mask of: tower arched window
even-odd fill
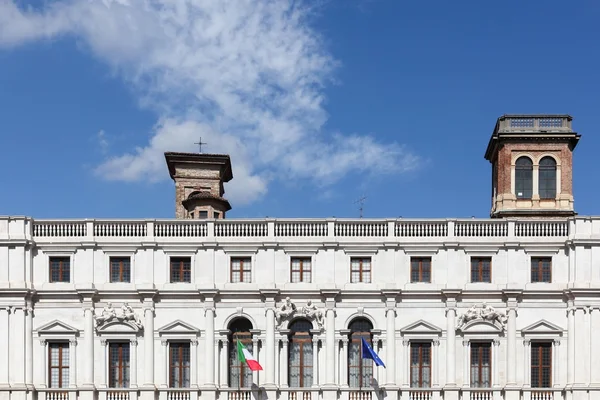
[[[556,178],[557,178],[556,173],[556,161],[551,157],[545,157],[540,160],[539,169],[539,194],[541,199],[552,199],[556,198],[556,189],[557,185]]]
[[[515,192],[517,199],[531,199],[533,192],[533,164],[531,159],[523,156],[517,159],[516,163],[515,176]]]
[[[371,331],[373,327],[370,321],[364,318],[357,318],[351,322],[349,326],[350,332],[348,351],[348,382],[350,387],[356,388],[369,387],[372,385],[373,370],[373,360],[362,358],[362,339],[364,338],[367,343],[372,346],[372,336]]]
[[[251,322],[244,318],[237,318],[229,324],[230,335],[229,338],[229,386],[235,388],[244,388],[251,387],[252,383],[252,372],[245,362],[238,360],[237,343],[238,339],[254,356],[255,349],[253,349],[252,333],[249,331],[253,328]]]
[[[288,357],[289,375],[289,386],[293,388],[300,388],[311,387],[313,383],[313,351],[312,336],[310,332],[312,328],[312,323],[304,318],[293,322],[290,327],[290,340]]]

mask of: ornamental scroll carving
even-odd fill
[[[141,320],[138,315],[134,312],[132,308],[128,303],[124,303],[119,314],[117,314],[116,310],[112,307],[112,303],[108,303],[106,307],[104,307],[100,315],[95,315],[94,318],[95,318],[97,327],[99,327],[112,320],[116,320],[120,322],[128,322],[132,323],[138,327],[139,329],[143,329],[143,324]]]
[[[475,320],[481,320],[491,322],[498,322],[504,330],[505,325],[507,321],[507,317],[505,313],[499,312],[495,310],[492,306],[487,305],[487,303],[484,303],[479,306],[473,306],[458,318],[457,325],[457,329],[461,329],[468,323]]]
[[[300,311],[288,296],[282,304],[275,312],[275,315],[279,329],[285,322],[290,320],[296,316],[303,316],[310,320],[315,321],[320,329],[322,328],[323,322],[323,312],[317,308],[317,306],[309,299],[306,304]]]

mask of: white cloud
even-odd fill
[[[83,41],[95,56],[108,63],[136,88],[142,102],[156,110],[160,117],[148,144],[129,152],[106,159],[95,171],[105,179],[130,181],[167,178],[163,151],[195,151],[194,143],[200,135],[208,144],[206,151],[231,153],[235,178],[227,187],[228,197],[236,204],[254,201],[266,193],[268,184],[275,176],[285,179],[311,179],[320,184],[330,184],[350,173],[401,173],[417,167],[420,159],[396,143],[380,143],[372,136],[328,134],[322,129],[327,117],[323,104],[324,87],[332,76],[336,63],[311,25],[312,11],[305,0],[58,0],[42,9],[25,9],[8,0],[0,0],[0,46],[11,47],[32,41],[70,35]]]
[[[104,154],[108,151],[109,145],[109,143],[104,130],[99,130],[96,136],[97,140],[97,141],[100,151]]]

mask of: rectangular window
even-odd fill
[[[236,258],[231,258],[231,283],[239,283],[241,282],[246,283],[251,283],[251,259],[248,257],[241,258],[240,257]]]
[[[491,387],[491,343],[471,343],[471,387],[476,388],[487,388]]]
[[[190,343],[170,343],[169,360],[170,370],[169,387],[174,388],[190,388]]]
[[[204,210],[200,210],[202,211],[199,211],[198,216],[199,214],[199,219],[207,219],[208,217],[208,211]]]
[[[296,257],[291,259],[291,282],[295,283],[300,282],[311,282],[311,258],[300,258]]]
[[[551,257],[531,257],[531,282],[544,282],[551,283],[551,275],[552,261]]]
[[[427,388],[431,387],[431,343],[411,343],[410,345],[411,355],[411,387],[420,388]]]
[[[357,282],[370,283],[371,281],[371,258],[351,258],[351,283],[359,283]]]
[[[552,383],[551,381],[552,371],[552,343],[546,342],[532,342],[531,347],[531,387],[536,388],[550,388]]]
[[[491,257],[471,257],[471,282],[475,283],[478,282],[491,283]]]
[[[116,282],[129,283],[131,280],[131,274],[130,257],[110,257],[110,282]]]
[[[418,282],[431,283],[431,257],[411,257],[411,282]]]
[[[130,344],[128,343],[113,342],[109,344],[109,388],[128,388],[130,381]]]
[[[191,282],[191,257],[172,257],[170,260],[170,283],[176,283],[180,282],[189,283]]]
[[[49,343],[48,349],[49,353],[48,361],[49,360],[48,368],[49,370],[49,388],[67,388],[69,385],[69,343],[63,342],[56,342],[54,343]]]
[[[50,257],[50,282],[62,282],[66,283],[70,282],[70,257]]]

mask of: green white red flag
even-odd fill
[[[253,356],[238,339],[237,342],[237,348],[238,360],[246,363],[251,371],[257,371],[263,369],[259,363]]]

